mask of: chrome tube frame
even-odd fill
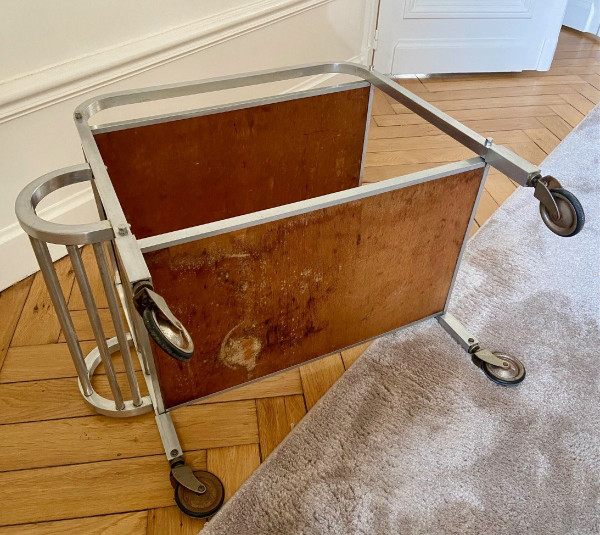
[[[76,108],[74,117],[88,164],[75,166],[44,175],[24,189],[17,201],[17,215],[22,227],[29,234],[74,362],[83,396],[98,412],[111,416],[134,416],[154,409],[158,426],[168,460],[179,457],[182,452],[170,415],[163,402],[148,333],[133,303],[133,286],[140,282],[152,283],[151,277],[142,253],[277,220],[432,180],[456,173],[485,167],[484,175],[463,241],[449,292],[449,298],[489,167],[493,166],[522,185],[529,186],[541,174],[538,168],[503,147],[495,145],[401,86],[374,71],[353,63],[320,63],[265,71],[114,93],[90,99]],[[132,234],[95,141],[94,134],[112,130],[181,119],[344,90],[368,85],[371,89],[369,110],[374,87],[379,89],[473,151],[477,156],[471,159],[356,188],[137,241]],[[100,111],[116,107],[225,90],[325,74],[338,74],[354,76],[362,81],[225,105],[132,120],[96,127],[90,125],[90,118]],[[62,187],[87,180],[91,183],[101,221],[82,225],[62,225],[42,220],[34,211],[43,197]],[[67,247],[98,345],[88,356],[84,358],[46,243],[62,244]],[[116,338],[106,339],[78,247],[85,244],[92,245],[116,334]],[[94,391],[91,379],[100,362],[104,364],[114,400],[108,400]],[[112,362],[112,354],[120,350],[132,400],[123,399]],[[129,349],[132,344],[136,349],[150,396],[141,396]],[[447,301],[444,310],[424,319],[447,317]],[[130,331],[122,321],[119,299]],[[106,259],[105,246],[109,249],[110,262]]]

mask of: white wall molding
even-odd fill
[[[531,18],[533,13],[533,6],[536,0],[462,0],[458,3],[454,0],[406,0],[404,18],[487,18]]]
[[[333,1],[329,0],[259,0],[249,4],[235,8],[159,33],[39,70],[0,83],[0,123],[7,121],[56,103],[194,53]]]

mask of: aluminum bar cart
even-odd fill
[[[553,177],[542,177],[536,166],[469,129],[389,79],[357,64],[328,62],[109,94],[86,101],[73,113],[87,163],[49,173],[27,186],[18,197],[16,211],[21,225],[29,235],[73,359],[84,399],[104,416],[128,417],[154,410],[169,465],[176,504],[186,513],[200,518],[214,514],[223,503],[223,486],[217,477],[206,471],[193,472],[185,463],[170,411],[184,405],[358,344],[433,316],[480,364],[487,377],[502,385],[518,384],[526,373],[520,359],[489,351],[447,311],[448,301],[488,170],[491,165],[521,185],[532,188],[545,224],[558,235],[571,236],[582,230],[584,215],[578,200]],[[376,87],[475,153],[471,159],[370,184],[362,183],[371,101]],[[317,75],[342,75],[353,80],[331,86],[205,108],[124,120],[94,127],[89,118],[104,110]],[[97,223],[64,226],[41,219],[36,213],[37,204],[51,192],[82,181],[91,183],[101,218]],[[49,253],[48,243],[66,246],[98,346],[84,356]],[[79,247],[92,246],[116,337],[107,338]],[[92,385],[92,375],[102,362],[113,397],[101,397]],[[149,395],[142,395],[131,354],[138,357]],[[122,358],[128,389],[120,387],[113,362]]]

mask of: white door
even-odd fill
[[[549,70],[554,54],[566,6],[567,0],[380,0],[374,59],[374,69],[387,74],[454,73],[519,71],[524,70]]]
[[[583,32],[588,32],[600,36],[600,0],[568,0],[567,6],[564,19],[563,24],[570,27]]]

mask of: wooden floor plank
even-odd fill
[[[461,147],[460,143],[450,136],[441,134],[437,135],[417,137],[387,138],[369,139],[367,146],[367,152],[383,152],[422,149],[433,149],[453,147]],[[496,144],[500,144],[524,142],[530,141],[530,138],[521,130],[507,130],[505,131],[499,131],[489,132],[488,136],[493,138]]]
[[[516,189],[512,181],[504,175],[498,172],[490,172],[488,174],[485,185],[485,189],[491,196],[498,205],[501,205]]]
[[[163,448],[153,414],[149,413],[135,418],[122,420],[98,415],[85,417],[4,425],[0,426],[0,442],[3,454],[0,458],[0,472],[12,470],[17,466],[21,469],[38,468],[164,454]],[[172,413],[182,448],[187,451],[245,444],[254,444],[259,442],[255,401],[241,401],[228,403],[182,407]],[[285,407],[283,413],[285,419]]]
[[[591,75],[582,75],[581,78],[589,84],[593,86],[595,89],[600,90],[600,74],[595,74]]]
[[[64,466],[7,472],[0,473],[0,502],[2,506],[1,524],[8,525],[48,521],[144,510],[150,508],[164,507],[173,505],[173,490],[169,481],[169,466],[163,454],[154,456],[92,463],[84,465]],[[206,451],[199,451],[186,454],[186,462],[195,470],[206,470]],[[249,446],[238,446],[243,449]]]
[[[570,93],[575,92],[579,84],[572,85],[566,84],[556,84],[554,85],[530,85],[506,88],[507,87],[488,87],[484,89],[461,89],[431,92],[424,88],[418,93],[421,97],[437,106],[437,102],[444,101],[448,102],[457,101],[465,103],[472,100],[489,101],[494,102],[495,97],[502,99],[546,95],[550,95],[550,98],[560,93]],[[461,107],[455,109],[465,109],[467,108]],[[497,107],[493,104],[488,107]],[[525,99],[526,105],[530,104]],[[545,101],[540,103],[547,104]]]
[[[438,135],[442,133],[439,129],[430,124],[405,125],[401,126],[379,127],[373,122],[371,125],[369,132],[369,140],[384,138],[397,138],[416,137]]]
[[[367,342],[344,351],[343,350],[341,354],[344,367],[347,370],[366,350],[370,346],[372,342]]]
[[[306,407],[304,397],[303,395],[292,395],[284,397],[287,420],[291,430],[299,423],[306,414]]]
[[[581,114],[586,115],[593,109],[595,103],[593,103],[581,94],[564,94],[560,96],[569,104],[581,113]]]
[[[547,154],[533,141],[526,141],[528,142],[516,143],[507,143],[505,146],[523,158],[537,165],[539,165],[545,158]]]
[[[315,404],[345,371],[340,354],[335,354],[307,364],[300,368],[300,373],[302,380],[305,401],[307,409],[311,409]]]
[[[578,75],[552,76],[542,76],[538,78],[526,77],[512,77],[506,76],[490,77],[483,77],[471,80],[441,81],[436,83],[429,80],[424,81],[425,87],[430,91],[434,92],[452,90],[477,89],[484,90],[489,87],[499,88],[502,87],[509,88],[530,85],[545,85],[568,84],[580,83],[584,80]]]
[[[199,404],[212,403],[219,403],[229,401],[236,401],[241,400],[302,394],[302,385],[300,377],[299,369],[295,368],[280,373],[230,390],[216,395],[198,402]]]
[[[452,91],[450,94],[459,93],[453,96],[452,100],[439,100],[431,99],[427,94],[424,98],[431,101],[435,106],[445,112],[449,113],[456,110],[491,110],[497,108],[514,108],[521,107],[525,108],[542,106],[546,106],[552,104],[563,104],[563,98],[557,94],[510,96],[487,97],[488,92],[478,92],[477,97],[462,99],[463,93],[468,95],[469,92]],[[570,86],[564,86],[564,88],[568,88],[570,93],[575,94],[578,92]],[[394,110],[400,114],[399,108],[393,105]],[[507,89],[502,89],[502,93],[511,93]],[[446,94],[446,92],[433,93],[431,95]],[[562,94],[568,94],[567,91]]]
[[[0,424],[18,423],[84,416],[95,414],[91,407],[86,403],[78,389],[78,384],[75,378],[49,379],[48,380],[0,384]],[[102,396],[110,398],[110,389],[105,375],[94,376],[93,385],[95,390]],[[127,379],[125,373],[117,373],[117,379],[126,399],[128,395]],[[137,377],[142,395],[146,394],[145,382],[142,375],[138,373]]]
[[[373,93],[372,108],[372,115],[374,116],[387,114],[394,113],[393,109],[390,102],[386,97],[384,93],[377,89],[375,89]]]
[[[0,535],[145,535],[147,528],[147,512],[130,513],[87,517],[70,520],[48,522],[4,527],[0,527]]]
[[[558,50],[555,54],[554,59],[574,59],[583,58],[589,61],[594,62],[600,60],[600,51],[594,50],[572,51],[568,51]]]
[[[264,461],[291,430],[287,417],[285,399],[282,397],[274,397],[256,400],[256,406],[260,439],[261,460]]]
[[[416,164],[406,164],[383,166],[365,167],[363,178],[363,183],[372,183],[416,172],[433,167],[432,163],[420,163]]]
[[[591,74],[587,75],[582,75],[581,78],[593,87],[600,90],[600,74]]]
[[[220,478],[225,488],[225,498],[227,501],[260,464],[260,456],[258,444],[254,444],[207,450],[207,469],[216,475]]]
[[[68,348],[65,343],[43,345],[11,347],[6,357],[5,365],[0,373],[0,383],[23,382],[59,378],[76,377],[76,371]],[[112,355],[116,372],[124,372],[124,367],[119,351]],[[95,341],[83,341],[81,346],[84,357],[97,346]],[[140,364],[134,349],[132,347],[131,352],[134,369],[139,370]],[[95,375],[104,374],[104,368],[102,364],[95,371]]]
[[[554,104],[564,104],[565,100],[561,95],[552,95],[543,97],[528,97],[531,99],[542,99],[546,101],[544,104],[537,102],[531,105],[527,105],[519,101],[525,97],[514,97],[498,99],[476,99],[466,101],[436,102],[435,106],[456,119],[460,121],[484,119],[541,116],[555,114],[547,105]],[[384,118],[391,117],[386,115],[377,118],[376,121],[379,126],[389,126],[395,123],[384,124]],[[401,115],[400,119],[407,114],[403,114],[393,105],[397,115]],[[488,100],[491,100],[496,106],[488,105]],[[579,93],[574,93],[566,96],[575,96]],[[503,100],[503,104],[499,103]]]
[[[552,105],[550,106],[553,111],[570,125],[573,127],[577,126],[584,117],[584,115],[569,104],[562,105]]]
[[[89,341],[95,339],[92,327],[86,310],[73,310],[71,314],[72,319],[79,341]],[[109,309],[98,309],[98,313],[104,332],[105,338],[110,338],[115,336],[115,330]],[[64,333],[61,332],[59,337],[58,342],[65,342]]]
[[[560,143],[560,139],[554,135],[551,131],[546,128],[539,129],[528,129],[524,131],[547,155]]]
[[[43,344],[56,343],[60,332],[60,326],[42,276],[39,271],[34,277],[28,296],[15,331],[11,346],[38,345]],[[69,259],[66,257],[56,262],[55,266],[62,290],[68,300],[74,280],[72,268]]]
[[[538,119],[542,125],[548,129],[552,133],[561,140],[563,139],[571,132],[572,128],[565,120],[558,116],[552,117],[541,117]]]
[[[596,89],[590,84],[579,84],[574,87],[578,93],[584,96],[594,104],[598,104],[600,101],[600,90]]]
[[[167,507],[153,509],[148,512],[146,535],[197,535],[199,531],[203,528],[206,520],[200,519],[192,518],[181,512],[177,506]]]
[[[2,372],[11,341],[32,285],[33,281],[33,276],[28,278],[16,284],[0,293],[0,323],[0,377]]]
[[[478,225],[482,226],[498,207],[498,203],[493,199],[489,192],[484,190],[481,195],[479,204],[475,215],[475,219]]]
[[[418,149],[402,151],[367,153],[365,160],[366,164],[370,167],[422,163],[440,164],[447,161],[458,161],[470,158],[476,155],[473,152],[465,147],[460,146],[449,148],[440,148],[435,150],[425,149]]]
[[[92,415],[93,411],[82,398],[75,379],[57,379],[19,383],[4,384],[0,385],[0,405],[2,409],[0,413],[0,424],[14,423]]]
[[[453,147],[460,147],[459,142],[446,135],[436,135],[434,136],[427,136],[416,138],[394,138],[388,139],[384,138],[369,140],[367,147],[367,152],[371,153],[396,151],[422,149],[433,149]]]
[[[85,246],[81,253],[82,259],[84,263],[92,292],[97,308],[108,308],[106,297],[93,251],[92,246]],[[76,281],[69,299],[68,306],[69,310],[84,310],[85,306],[83,300],[80,289]]]
[[[399,114],[393,113],[374,117],[374,121],[376,125],[382,127],[397,126],[420,125],[430,124],[425,119],[411,112],[412,113],[401,113]]]

